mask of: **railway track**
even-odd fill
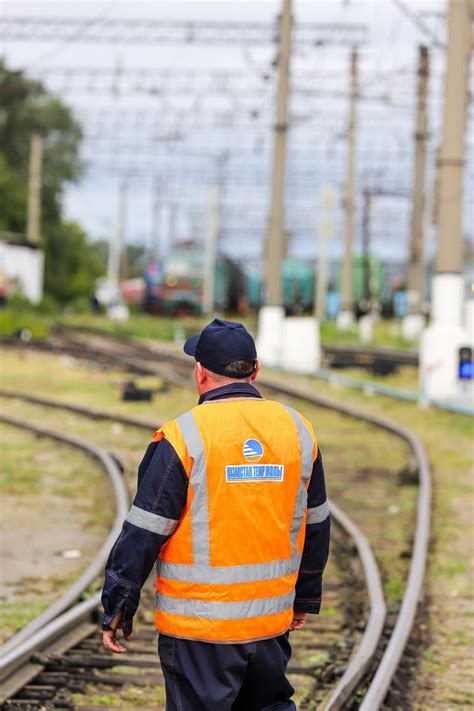
[[[312,708],[317,698],[322,701],[346,667],[356,639],[361,637],[361,623],[365,618],[366,586],[375,596],[368,632],[372,638],[374,626],[380,631],[385,613],[380,581],[375,563],[368,546],[350,520],[333,504],[333,518],[340,523],[340,533],[336,535],[336,558],[339,564],[326,586],[326,604],[339,612],[336,617],[322,617],[311,622],[304,637],[296,638],[294,645],[295,654],[289,670],[298,685],[304,684],[308,690],[300,702],[301,708]],[[77,634],[72,636],[68,625],[64,635],[51,646],[34,655],[35,666],[28,665],[25,672],[21,667],[12,677],[3,679],[6,691],[13,693],[13,698],[7,699],[3,708],[22,708],[75,707],[74,695],[84,691],[85,685],[108,686],[114,689],[127,687],[137,682],[137,677],[121,671],[123,666],[140,669],[139,688],[157,684],[161,678],[156,676],[156,656],[150,642],[152,635],[152,619],[146,620],[146,613],[141,612],[136,639],[127,658],[108,655],[101,647],[97,635],[97,624],[93,623],[94,610],[88,608],[89,620],[83,620]],[[116,415],[102,411],[54,401],[46,398],[0,391],[0,397],[20,399],[36,406],[65,410],[96,420],[117,420]],[[35,621],[5,646],[13,648],[36,632],[48,619]],[[118,420],[123,424],[143,428],[150,432],[157,423],[121,416]],[[342,693],[346,693],[356,680],[350,669],[341,686]],[[142,607],[152,611],[152,596],[148,589]],[[358,580],[359,596],[351,595],[350,605],[346,602],[354,584],[354,580]],[[30,680],[32,669],[41,671],[33,684]],[[143,669],[153,668],[152,676],[143,676]],[[353,554],[357,549],[362,563]],[[22,692],[14,691],[19,685]],[[368,578],[365,585],[364,570]],[[28,682],[22,686],[23,677]],[[68,648],[69,639],[73,646]],[[348,535],[352,542],[348,545]]]
[[[332,502],[331,510],[341,532],[337,548],[341,561],[337,573],[329,582],[324,602],[341,611],[336,620],[321,616],[313,620],[304,637],[292,639],[295,651],[289,672],[304,680],[308,689],[299,701],[300,708],[349,708],[356,693],[359,699],[354,706],[370,711],[381,706],[392,678],[398,666],[412,626],[421,590],[429,525],[429,506],[430,492],[429,471],[421,445],[410,433],[386,421],[364,415],[367,420],[396,434],[409,443],[418,461],[420,480],[418,521],[409,580],[399,616],[388,639],[384,628],[385,608],[379,572],[369,545],[357,527]],[[144,688],[148,672],[143,677],[143,670],[155,665],[152,673],[154,686],[159,675],[155,653],[140,657],[144,647],[139,629],[135,651],[131,651],[125,666],[135,669],[134,674],[123,673],[123,658],[112,658],[98,647],[97,639],[73,640],[71,648],[66,645],[34,658],[46,663],[36,684],[24,687],[25,696],[7,700],[3,708],[42,708],[57,708],[61,701],[53,687],[41,690],[38,686],[54,687],[53,679],[65,680],[65,669],[69,669],[66,687],[73,695],[62,708],[75,708],[74,693],[79,693],[84,684],[105,684],[122,689],[133,683],[140,689]],[[180,385],[189,384],[190,364],[169,349],[155,345],[150,349],[147,345],[128,343],[122,348],[120,343],[100,337],[82,339],[77,333],[68,345],[69,351],[81,356],[94,357],[100,350],[102,358],[136,372],[152,374],[165,379],[171,363],[173,367],[173,382]],[[278,393],[305,399],[321,406],[336,409],[351,417],[360,417],[362,413],[298,391],[266,378],[260,378],[261,385]],[[66,405],[74,412],[97,418],[115,419],[115,415]],[[149,429],[157,424],[120,417],[122,423]],[[64,407],[64,403],[51,403],[39,398],[25,398],[36,404],[51,407]],[[360,598],[354,597],[354,576],[358,583],[356,587],[363,592]],[[121,708],[147,708],[142,704],[134,705],[131,701]],[[51,695],[48,702],[44,697],[34,699],[35,694]],[[15,394],[2,392],[3,397]],[[353,599],[350,605],[346,602],[349,597]],[[356,550],[356,558],[349,553]]]
[[[324,367],[337,369],[352,368],[362,368],[378,375],[385,375],[393,372],[403,366],[418,367],[419,362],[418,353],[413,350],[405,350],[382,347],[365,347],[357,345],[330,345],[326,344],[321,346]],[[110,363],[112,344],[116,339],[110,336],[107,356],[96,344],[102,340],[103,334],[99,331],[89,330],[85,338],[85,332],[75,329],[60,328],[56,334],[43,343],[37,343],[38,347],[72,349],[77,355],[81,349],[84,356],[91,355],[94,350],[97,359]],[[141,372],[140,364],[136,359],[136,342],[134,346],[121,339],[120,344],[115,346],[116,353],[123,359],[129,359],[129,366],[132,371]],[[140,355],[147,361],[147,349],[140,349]],[[121,346],[124,350],[120,354]]]
[[[335,346],[322,345],[323,359],[326,367],[340,369],[357,367],[366,369],[372,372],[373,374],[384,375],[394,372],[401,366],[407,366],[418,367],[418,354],[413,351],[399,350],[384,348],[365,348],[358,346]]]

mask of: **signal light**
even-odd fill
[[[473,355],[471,347],[462,347],[459,349],[458,370],[458,378],[461,380],[470,380],[473,378],[474,370],[474,366],[472,357]]]

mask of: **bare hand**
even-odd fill
[[[113,618],[110,625],[113,629],[109,630],[103,631],[103,645],[108,650],[119,654],[128,652],[126,651],[128,650],[116,641],[117,630],[122,628],[122,611]],[[124,635],[124,638],[128,641],[132,640],[132,635]]]
[[[307,619],[307,613],[303,612],[294,612],[293,619],[289,629],[291,631],[303,629],[306,623]]]

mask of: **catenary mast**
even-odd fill
[[[474,335],[468,333],[463,322],[464,282],[462,271],[462,251],[463,177],[470,58],[472,50],[472,26],[474,9],[472,0],[448,0],[448,40],[445,85],[443,138],[438,160],[438,243],[436,259],[436,272],[432,282],[431,325],[422,335],[420,353],[421,381],[423,397],[427,399],[460,397],[461,387],[458,377],[460,348],[467,346]]]
[[[261,360],[269,365],[278,365],[281,346],[281,332],[284,315],[282,294],[281,267],[286,249],[286,239],[284,230],[286,151],[288,124],[288,104],[290,73],[291,33],[292,29],[291,0],[284,0],[280,22],[278,57],[278,82],[274,131],[274,140],[271,197],[269,224],[265,247],[264,304],[259,315],[258,349]]]
[[[354,202],[355,180],[355,153],[356,125],[357,117],[356,113],[358,94],[358,55],[354,49],[351,54],[350,67],[351,84],[348,126],[348,148],[346,168],[347,170],[345,196],[344,252],[343,257],[341,294],[341,305],[337,323],[339,328],[344,330],[351,326],[354,320],[353,305],[353,248],[354,226]]]
[[[40,237],[41,209],[41,196],[42,174],[43,152],[43,137],[40,133],[36,132],[32,136],[31,141],[28,190],[27,223],[27,227],[26,231],[29,242],[38,245]]]
[[[418,336],[424,324],[424,318],[422,312],[422,305],[424,293],[424,236],[423,232],[425,197],[425,180],[426,144],[428,127],[427,112],[427,97],[429,70],[429,55],[428,48],[424,46],[419,46],[418,81],[417,123],[415,133],[415,167],[413,187],[411,229],[408,271],[408,287],[407,291],[408,307],[408,313],[403,322],[403,332],[405,337],[410,339]]]

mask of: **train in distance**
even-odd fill
[[[143,279],[132,279],[122,283],[122,294],[125,302],[141,304],[148,313],[175,315],[180,314],[200,314],[203,310],[204,275],[204,256],[201,250],[182,249],[174,251],[146,268]],[[242,314],[259,309],[263,302],[263,273],[254,267],[244,267],[226,256],[220,255],[216,258],[214,280],[214,305],[217,310],[228,313]],[[315,278],[314,264],[295,258],[286,258],[282,264],[283,307],[288,315],[309,314],[314,309]],[[385,296],[384,264],[377,258],[371,256],[368,260],[357,256],[354,261],[354,303],[359,304],[367,302],[367,292],[374,303],[382,304]],[[330,281],[327,302],[327,318],[335,318],[339,307],[339,292],[342,269],[341,264],[335,264],[335,274]]]

